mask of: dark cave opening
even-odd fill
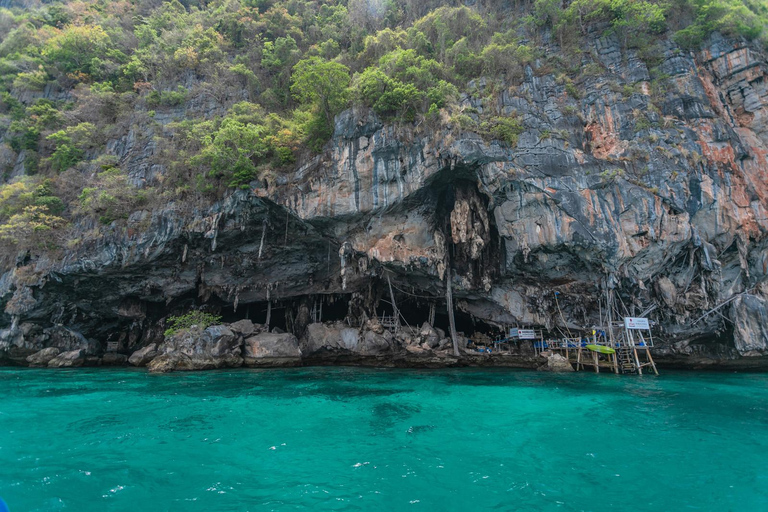
[[[407,297],[396,296],[399,310],[405,322],[412,327],[417,328],[429,320],[430,312],[430,301]],[[502,332],[500,328],[460,310],[456,309],[453,314],[457,333],[462,333],[469,338],[475,333],[481,333],[493,337],[498,335]],[[450,336],[449,320],[445,300],[441,298],[434,301],[435,309],[434,327],[443,330],[446,336]],[[383,309],[389,316],[393,311],[388,303],[382,302],[377,311],[380,316]]]

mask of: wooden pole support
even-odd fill
[[[453,305],[452,288],[452,283],[450,266],[447,266],[446,271],[446,297],[450,331],[453,346],[454,356],[459,357],[459,351],[457,335],[455,325]]]

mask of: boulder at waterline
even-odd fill
[[[139,367],[145,366],[157,356],[157,344],[153,343],[137,350],[130,356],[128,360],[129,364]]]
[[[278,366],[299,364],[302,353],[297,339],[294,335],[287,333],[269,333],[265,332],[260,334],[249,337],[245,339],[243,356],[245,365],[250,366]]]
[[[105,365],[114,366],[118,366],[125,365],[128,360],[128,355],[110,352],[104,354],[101,359],[101,364]]]
[[[55,358],[60,354],[60,350],[55,347],[49,347],[41,350],[27,357],[26,360],[30,366],[36,367],[47,366],[50,361]]]
[[[182,330],[166,338],[158,349],[158,357],[148,364],[148,368],[153,372],[200,370],[241,366],[243,362],[241,355],[241,338],[225,325],[216,325],[203,329],[196,326]]]
[[[570,362],[566,358],[559,354],[553,353],[549,355],[548,354],[546,363],[538,368],[539,371],[562,372],[573,372],[574,370]]]
[[[60,354],[48,362],[48,368],[77,367],[83,366],[86,360],[86,353],[85,349],[78,349],[76,350],[68,351]]]

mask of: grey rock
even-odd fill
[[[734,328],[734,343],[736,348],[742,356],[751,357],[766,355],[768,351],[768,301],[756,295],[743,295],[732,302],[730,315]]]
[[[124,354],[114,353],[105,353],[100,360],[102,365],[116,366],[120,366],[125,365],[128,361],[128,356]]]
[[[182,330],[166,339],[157,349],[158,356],[147,365],[151,372],[166,372],[165,368],[170,366],[172,370],[183,371],[200,370],[241,366],[243,362],[241,355],[241,339],[234,334],[227,326],[217,325],[203,329],[196,327]]]
[[[131,365],[139,367],[146,366],[150,361],[156,357],[157,353],[157,344],[153,343],[142,348],[137,350],[129,357],[128,361]]]
[[[55,347],[49,347],[41,350],[27,357],[26,360],[31,366],[47,366],[49,362],[60,354],[60,350]]]
[[[562,372],[573,372],[574,370],[570,362],[563,356],[556,353],[548,355],[546,364],[543,365],[538,368],[539,371],[545,371],[561,373]]]
[[[299,363],[302,353],[297,338],[293,335],[289,333],[278,334],[274,333],[263,333],[246,338],[244,342],[244,364],[247,366],[275,366],[294,365]]]
[[[247,319],[243,319],[229,325],[229,327],[233,332],[242,336],[247,337],[253,334],[257,329],[253,322]]]
[[[57,356],[49,361],[47,367],[52,368],[79,367],[84,365],[86,361],[86,349],[78,349],[61,353]]]

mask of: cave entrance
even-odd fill
[[[411,327],[418,328],[425,322],[429,321],[431,304],[435,305],[434,327],[441,329],[446,336],[450,336],[450,331],[448,315],[445,300],[441,298],[436,298],[432,302],[398,294],[396,300],[402,318]],[[454,313],[455,326],[458,333],[462,333],[469,338],[476,334],[481,333],[490,337],[497,337],[503,333],[503,329],[494,324],[486,322],[466,312],[456,309]],[[377,310],[377,315],[391,315],[393,311],[389,303],[382,300]]]
[[[236,312],[230,304],[220,309],[223,322],[231,323],[243,319],[248,319],[257,324],[266,324],[268,313],[269,317],[270,330],[275,327],[288,332],[291,322],[297,319],[301,311],[305,308],[309,315],[309,322],[333,322],[344,321],[348,314],[351,294],[322,295],[300,296],[282,300],[273,300],[270,310],[268,301],[258,301],[239,305]]]

